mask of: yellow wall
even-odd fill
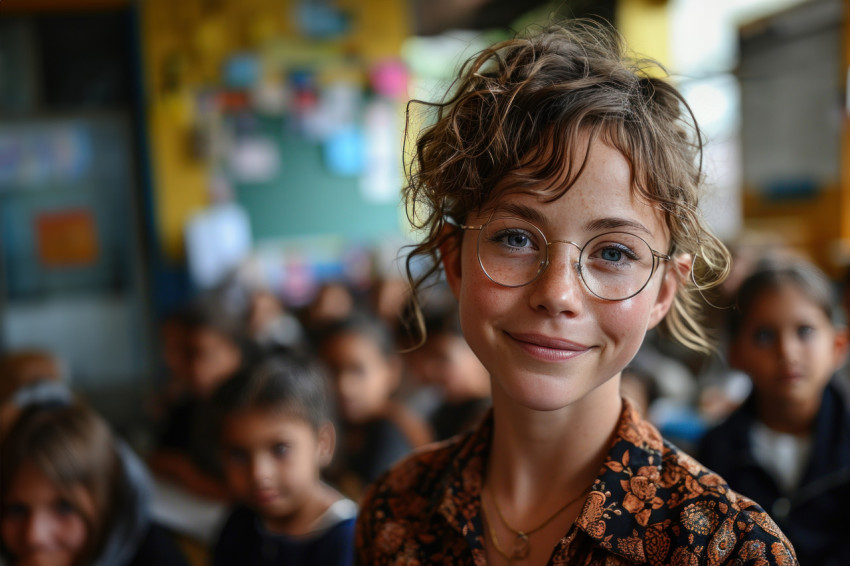
[[[155,211],[161,243],[168,256],[179,259],[183,253],[183,227],[190,214],[208,204],[207,188],[209,177],[208,165],[193,156],[190,147],[195,111],[193,106],[195,94],[205,86],[217,86],[221,66],[232,52],[247,50],[259,50],[270,41],[283,38],[298,40],[291,15],[295,0],[145,0],[141,4],[148,114],[154,186]],[[397,56],[410,28],[404,0],[341,0],[338,5],[352,16],[352,33],[337,41],[336,48],[360,57],[366,63],[385,57]]]
[[[670,51],[669,12],[668,5],[665,0],[618,0],[615,15],[618,30],[622,33],[627,42],[629,48],[638,55],[652,58],[658,61],[663,65],[669,66],[671,55]]]

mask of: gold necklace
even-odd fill
[[[490,525],[490,533],[493,540],[494,546],[499,553],[507,559],[510,564],[514,560],[521,560],[527,557],[530,552],[530,545],[529,536],[550,524],[554,519],[588,492],[589,489],[585,489],[574,498],[567,502],[541,523],[534,528],[524,531],[516,529],[509,524],[504,516],[494,495],[490,492],[490,498],[492,499],[498,515],[505,527],[515,534],[514,548],[510,556],[504,551],[500,547],[496,538],[494,528]]]
[[[502,548],[499,542],[494,528],[488,516],[487,508],[485,504],[484,498],[482,498],[482,511],[487,524],[491,540],[495,549],[507,562],[509,566],[513,566],[513,560],[512,556],[507,554]]]

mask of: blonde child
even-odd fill
[[[347,565],[353,562],[353,534],[356,505],[321,480],[320,471],[331,462],[335,446],[335,430],[331,421],[329,392],[323,376],[310,365],[292,356],[278,355],[234,377],[215,394],[214,403],[218,417],[220,451],[227,484],[232,496],[239,504],[229,516],[215,546],[213,560],[214,566],[305,565],[321,564],[331,566]]]
[[[184,566],[188,564],[167,531],[151,520],[149,481],[142,466],[129,449],[115,438],[106,423],[88,408],[58,397],[48,405],[30,405],[23,409],[3,443],[0,468],[0,557],[8,559],[10,566],[40,564],[55,566],[139,566],[153,564],[160,566]]]
[[[425,229],[425,239],[411,252],[411,263],[429,256],[433,261],[429,279],[440,267],[459,302],[461,325],[468,343],[492,376],[493,414],[471,433],[414,454],[377,481],[362,503],[356,540],[359,564],[433,563],[472,564],[796,564],[793,549],[762,508],[732,491],[723,480],[667,442],[619,393],[620,374],[639,348],[647,330],[663,322],[674,337],[695,348],[708,346],[695,318],[699,298],[690,279],[702,285],[722,279],[727,253],[697,218],[699,144],[680,94],[667,82],[644,70],[650,64],[627,61],[615,33],[601,24],[580,22],[500,43],[480,53],[463,67],[446,101],[430,105],[436,113],[416,142],[406,195],[415,225]]]
[[[731,327],[730,364],[749,375],[754,390],[743,405],[702,439],[699,455],[703,463],[723,476],[731,487],[767,508],[794,545],[801,563],[828,566],[846,564],[850,552],[850,514],[850,393],[845,383],[833,376],[846,357],[848,338],[840,307],[828,278],[808,262],[785,260],[762,265],[744,280],[739,290]]]

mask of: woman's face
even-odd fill
[[[578,248],[562,242],[549,246],[549,268],[533,282],[521,287],[503,287],[490,280],[479,265],[477,255],[478,230],[465,230],[460,248],[442,249],[447,279],[459,301],[461,322],[466,340],[492,376],[494,399],[506,396],[528,409],[550,411],[580,402],[601,385],[618,376],[640,347],[647,329],[656,325],[667,314],[678,285],[673,268],[663,261],[641,292],[625,301],[607,301],[590,294],[577,273]],[[549,242],[567,240],[582,245],[595,236],[612,231],[626,231],[642,237],[654,251],[667,252],[670,243],[660,210],[637,197],[632,188],[629,164],[619,152],[598,140],[592,143],[583,173],[569,190],[557,200],[548,203],[545,195],[508,193],[493,203],[497,214],[526,219],[542,230]],[[490,211],[467,218],[467,225],[481,225],[491,218]],[[620,402],[617,383],[604,394]],[[514,240],[504,241],[513,250]]]
[[[4,545],[14,558],[14,564],[30,566],[71,566],[80,564],[89,534],[84,514],[90,516],[94,513],[94,500],[81,486],[74,494],[73,501],[53,484],[40,469],[30,463],[25,463],[17,471],[11,481],[0,521],[0,534]]]

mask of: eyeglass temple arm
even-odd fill
[[[479,225],[467,225],[461,224],[458,226],[462,229],[471,230],[478,230],[483,229],[484,225],[485,224]]]

